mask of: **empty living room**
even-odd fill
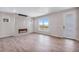
[[[77,7],[0,7],[0,52],[79,52],[79,8]]]

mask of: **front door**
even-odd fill
[[[74,12],[67,12],[69,13],[65,13],[64,16],[64,23],[63,27],[64,31],[64,37],[67,38],[76,39],[76,17]]]

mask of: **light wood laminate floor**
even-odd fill
[[[0,51],[3,52],[78,52],[79,50],[79,42],[74,40],[65,39],[61,39],[49,36],[45,35],[32,33],[32,34],[25,35],[21,36],[13,37],[9,37],[0,39]]]

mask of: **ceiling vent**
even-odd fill
[[[19,16],[28,17],[27,15],[22,14],[18,14]]]

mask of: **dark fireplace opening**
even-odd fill
[[[27,32],[27,28],[22,28],[24,29],[18,29],[18,33],[26,33]]]

